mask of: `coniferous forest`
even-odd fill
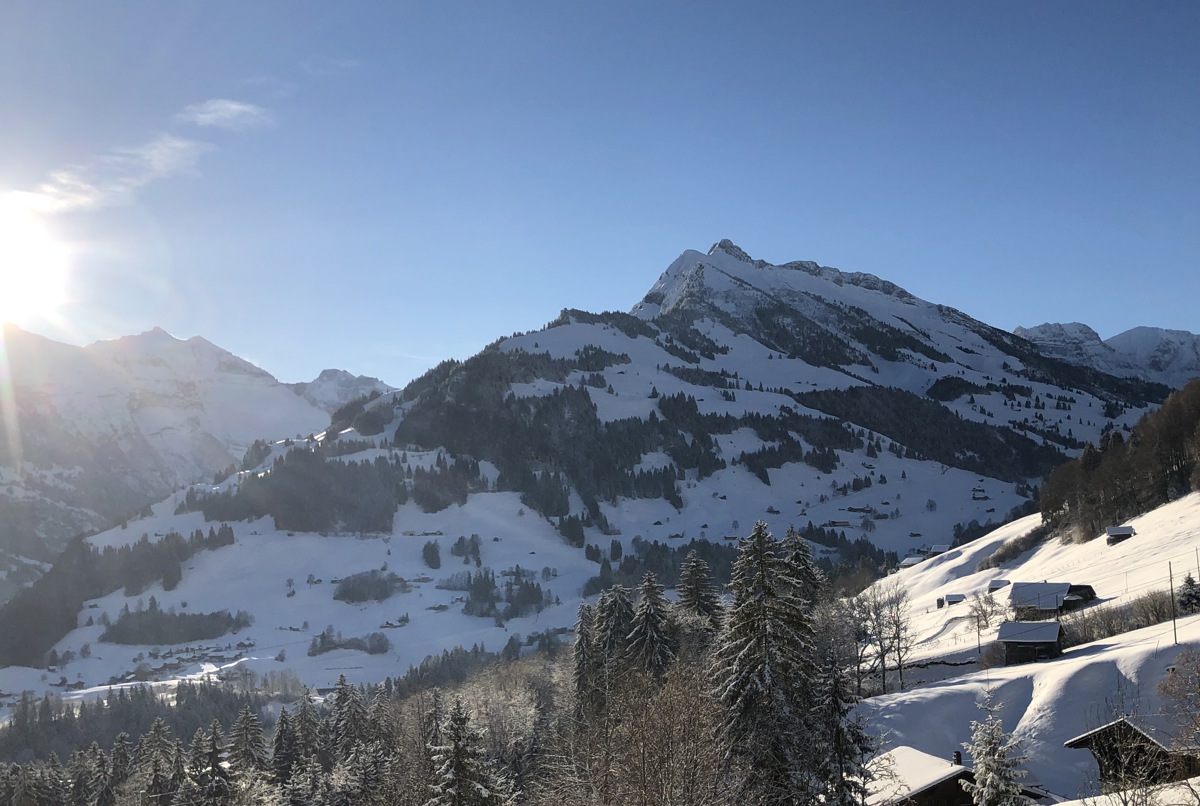
[[[656,803],[727,804],[862,803],[876,742],[851,713],[858,697],[888,688],[890,671],[902,671],[904,594],[840,599],[833,595],[799,531],[776,540],[761,522],[739,544],[730,571],[729,597],[721,598],[709,565],[693,550],[677,569],[678,602],[669,601],[656,574],[647,571],[634,589],[616,584],[579,610],[574,640],[568,649],[545,639],[536,652],[521,654],[519,642],[499,660],[478,651],[435,659],[401,678],[358,688],[342,679],[332,691],[319,693],[276,685],[276,701],[216,684],[181,684],[171,700],[146,688],[114,691],[107,700],[69,707],[60,700],[26,698],[0,733],[0,804],[51,804],[388,804],[430,806],[443,804]],[[881,635],[880,642],[855,640],[862,634]]]

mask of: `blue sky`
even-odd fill
[[[1050,321],[1086,321],[1105,337],[1141,324],[1200,332],[1200,5],[1190,2],[821,3],[303,2],[129,2],[113,4],[7,0],[0,18],[0,187],[36,207],[56,241],[69,250],[68,303],[21,326],[59,340],[84,343],[161,326],[179,337],[200,335],[289,381],[309,380],[328,366],[404,383],[444,357],[466,358],[499,336],[540,327],[565,307],[628,310],[681,251],[730,238],[755,257],[777,262],[799,259],[875,274],[1004,329]]]

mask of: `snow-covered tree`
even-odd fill
[[[709,620],[715,627],[719,623],[723,609],[718,589],[714,582],[709,565],[697,555],[696,551],[691,549],[680,569],[680,577],[678,588],[680,608],[687,612]]]
[[[508,781],[484,756],[481,747],[483,732],[470,725],[470,717],[462,701],[456,699],[442,728],[444,744],[430,748],[435,767],[434,777],[431,783],[432,796],[424,806],[499,806],[513,802]]]
[[[983,722],[972,721],[972,739],[961,746],[972,756],[974,781],[962,780],[961,785],[970,796],[975,806],[1031,806],[1032,801],[1022,794],[1020,782],[1027,774],[1020,766],[1027,758],[1020,754],[1020,743],[1013,736],[1005,731],[992,696],[989,691],[979,706],[987,715]]]
[[[258,716],[248,704],[240,712],[231,730],[228,764],[234,776],[243,779],[254,779],[266,770],[268,765],[268,756],[265,737]]]
[[[596,655],[594,632],[594,608],[583,602],[578,609],[578,618],[575,627],[575,641],[573,647],[573,679],[578,715],[582,716],[595,710],[600,701],[600,692],[597,685],[599,659]]]
[[[1189,571],[1180,585],[1177,596],[1177,602],[1180,609],[1184,614],[1191,614],[1200,611],[1200,586]]]
[[[741,541],[730,584],[733,597],[714,657],[715,694],[727,711],[719,734],[727,761],[737,772],[743,798],[762,804],[811,802],[813,789],[808,760],[810,745],[805,698],[812,680],[812,627],[805,602],[789,595],[792,584],[776,543],[763,522],[757,522],[751,534]]]
[[[348,683],[344,675],[340,675],[336,684],[333,696],[333,710],[330,718],[329,733],[333,750],[338,758],[345,759],[349,757],[355,745],[369,739],[369,721],[367,708],[362,695],[356,687]]]
[[[639,595],[628,640],[628,659],[632,665],[645,671],[658,678],[662,676],[675,658],[675,643],[671,630],[668,602],[663,594],[664,589],[652,572],[646,572],[639,590]]]
[[[829,651],[819,664],[813,686],[814,694],[810,717],[813,733],[814,773],[822,794],[821,802],[830,806],[861,806],[867,794],[867,784],[871,777],[867,762],[876,748],[876,744],[867,732],[860,716],[854,715],[855,699],[852,692],[853,685],[836,651]]]
[[[628,637],[633,626],[634,609],[628,589],[620,585],[615,585],[601,594],[596,605],[595,622],[596,645],[602,660],[602,667],[610,674],[623,663],[628,646]]]

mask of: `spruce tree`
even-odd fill
[[[740,544],[730,585],[734,598],[726,616],[714,659],[715,694],[726,709],[719,735],[727,763],[740,762],[739,782],[742,798],[764,804],[787,804],[812,801],[814,789],[808,762],[807,715],[804,699],[812,680],[812,626],[803,602],[788,595],[793,584],[786,579],[786,567],[778,553],[779,548],[761,520]]]
[[[505,779],[483,755],[481,747],[483,733],[471,725],[469,716],[461,700],[456,699],[448,715],[442,731],[445,744],[429,747],[436,768],[431,784],[432,796],[424,806],[501,806],[512,802],[510,787]]]
[[[329,724],[329,731],[332,748],[337,759],[348,759],[355,744],[365,741],[368,735],[368,712],[362,696],[356,687],[348,683],[344,675],[340,675],[335,687],[333,708]]]
[[[274,780],[280,784],[286,784],[290,779],[294,769],[299,760],[297,741],[291,718],[287,709],[282,709],[280,714],[272,741],[272,752],[271,765]]]
[[[680,578],[678,586],[679,605],[684,611],[708,620],[714,627],[718,627],[723,609],[718,589],[714,582],[709,565],[697,555],[696,549],[691,549],[680,569]]]
[[[974,806],[1031,806],[1032,801],[1021,793],[1020,781],[1027,773],[1019,767],[1026,758],[1019,753],[1019,742],[1004,730],[990,691],[978,706],[988,714],[983,722],[975,721],[971,722],[972,738],[961,746],[972,756],[974,764],[974,781],[961,781],[962,788],[971,796]]]
[[[602,692],[598,685],[598,669],[599,663],[594,635],[594,609],[586,603],[580,603],[575,629],[575,641],[573,647],[573,684],[575,692],[576,716],[582,717],[595,712],[602,702]]]
[[[604,672],[610,675],[618,670],[624,661],[628,645],[628,637],[632,628],[634,612],[628,589],[620,585],[614,585],[607,591],[601,594],[597,603],[595,617],[596,642]]]
[[[1190,572],[1188,572],[1181,584],[1177,596],[1177,603],[1181,611],[1185,614],[1191,614],[1200,611],[1200,584],[1198,584]]]
[[[231,771],[236,778],[247,780],[254,780],[268,768],[268,757],[265,737],[258,716],[248,704],[242,708],[231,730],[228,762]]]
[[[852,693],[852,685],[836,652],[830,650],[819,665],[814,683],[814,694],[810,722],[813,731],[814,771],[822,796],[821,802],[830,806],[861,806],[867,795],[867,784],[871,777],[867,762],[875,748],[875,743],[867,733],[860,717],[854,714],[856,700]]]
[[[789,527],[781,546],[786,572],[785,577],[790,585],[790,594],[806,602],[810,614],[824,594],[826,583],[824,575],[813,559],[809,542],[798,533],[793,527]]]
[[[664,589],[652,572],[646,572],[639,590],[639,598],[636,606],[628,639],[628,658],[631,665],[644,670],[660,680],[676,656],[675,643],[671,627],[667,601],[663,594]]]

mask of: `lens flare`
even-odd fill
[[[0,320],[22,325],[34,319],[53,314],[65,300],[69,250],[57,240],[41,218],[15,201],[0,197]]]

